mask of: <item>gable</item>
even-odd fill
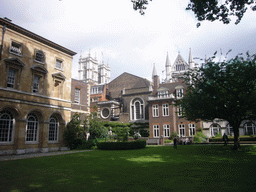
[[[121,92],[125,87],[125,89],[142,88],[149,87],[150,83],[149,81],[143,78],[130,74],[126,72],[125,72],[113,80],[108,84],[108,89],[111,94],[112,99],[113,98],[117,98],[121,96]]]

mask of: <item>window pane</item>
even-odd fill
[[[8,111],[2,111],[0,114],[0,142],[8,142],[12,141],[12,134],[13,130],[12,132],[13,126],[13,118],[12,114]]]
[[[49,141],[57,141],[58,139],[58,134],[59,124],[56,118],[52,117],[50,120],[49,127]]]
[[[75,103],[80,103],[80,89],[75,89]]]
[[[15,71],[13,69],[9,69],[8,74],[7,87],[9,87],[14,88],[15,82]]]
[[[38,93],[39,91],[39,85],[40,77],[38,76],[34,76],[33,85],[33,91],[34,93]]]
[[[27,130],[26,141],[37,141],[37,135],[38,125],[38,121],[36,116],[32,114],[30,114],[29,116],[28,114],[27,123]]]

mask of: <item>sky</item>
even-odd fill
[[[238,25],[235,25],[235,17],[228,26],[218,21],[214,22],[204,21],[199,28],[196,27],[197,21],[193,13],[185,10],[189,0],[176,1],[174,0],[154,0],[149,3],[145,15],[141,15],[138,11],[133,11],[133,6],[130,0],[0,0],[0,17],[6,17],[12,20],[13,23],[78,53],[73,57],[72,72],[72,77],[78,80],[78,61],[80,56],[87,57],[90,51],[91,56],[96,57],[99,62],[103,61],[108,64],[111,70],[111,81],[125,72],[151,80],[154,63],[160,79],[166,78],[164,73],[166,58],[168,53],[171,64],[173,64],[179,52],[184,59],[188,62],[189,50],[191,48],[193,58],[203,58],[213,56],[214,52],[218,50],[218,58],[222,57],[232,48],[232,52],[228,54],[227,59],[234,58],[237,54],[246,52],[255,53],[256,37],[256,12],[248,11]],[[195,59],[196,64],[201,60]]]

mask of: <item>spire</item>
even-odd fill
[[[189,56],[188,60],[189,68],[192,69],[195,67],[195,63],[194,63],[192,55],[191,48],[189,48]]]
[[[189,48],[189,57],[188,62],[189,64],[193,62],[192,53],[191,52],[191,48]]]
[[[155,69],[155,64],[154,62],[153,69],[152,78],[154,78],[154,76],[157,76],[156,67]]]
[[[168,54],[168,53],[167,51],[166,63],[166,67],[171,66]]]

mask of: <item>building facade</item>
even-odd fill
[[[75,79],[71,79],[71,116],[72,116],[77,113],[80,114],[80,117],[82,121],[90,114],[90,85],[82,81],[80,81]]]
[[[14,24],[9,20],[0,18],[0,36],[2,40],[1,44],[0,79],[0,154],[11,154],[15,153],[19,154],[33,152],[44,152],[64,149],[63,135],[66,123],[70,121],[71,115],[71,75],[72,61],[73,57],[76,53],[70,50]]]
[[[107,100],[97,103],[100,117],[105,120],[117,121],[125,123],[134,122],[139,122],[143,123],[148,122],[148,105],[147,103],[148,97],[152,92],[152,87],[151,82],[145,79],[125,72],[116,78],[107,85],[108,87],[106,96]]]
[[[152,92],[156,93],[148,98],[149,110],[149,120],[150,138],[158,138],[162,137],[166,139],[170,137],[172,133],[176,132],[179,137],[193,137],[196,133],[197,129],[202,126],[202,123],[200,122],[189,121],[183,118],[183,112],[182,108],[178,105],[180,99],[184,96],[187,86],[180,80],[176,81],[178,82],[166,83],[161,84],[154,86],[157,89]],[[159,78],[157,75],[152,78]]]

